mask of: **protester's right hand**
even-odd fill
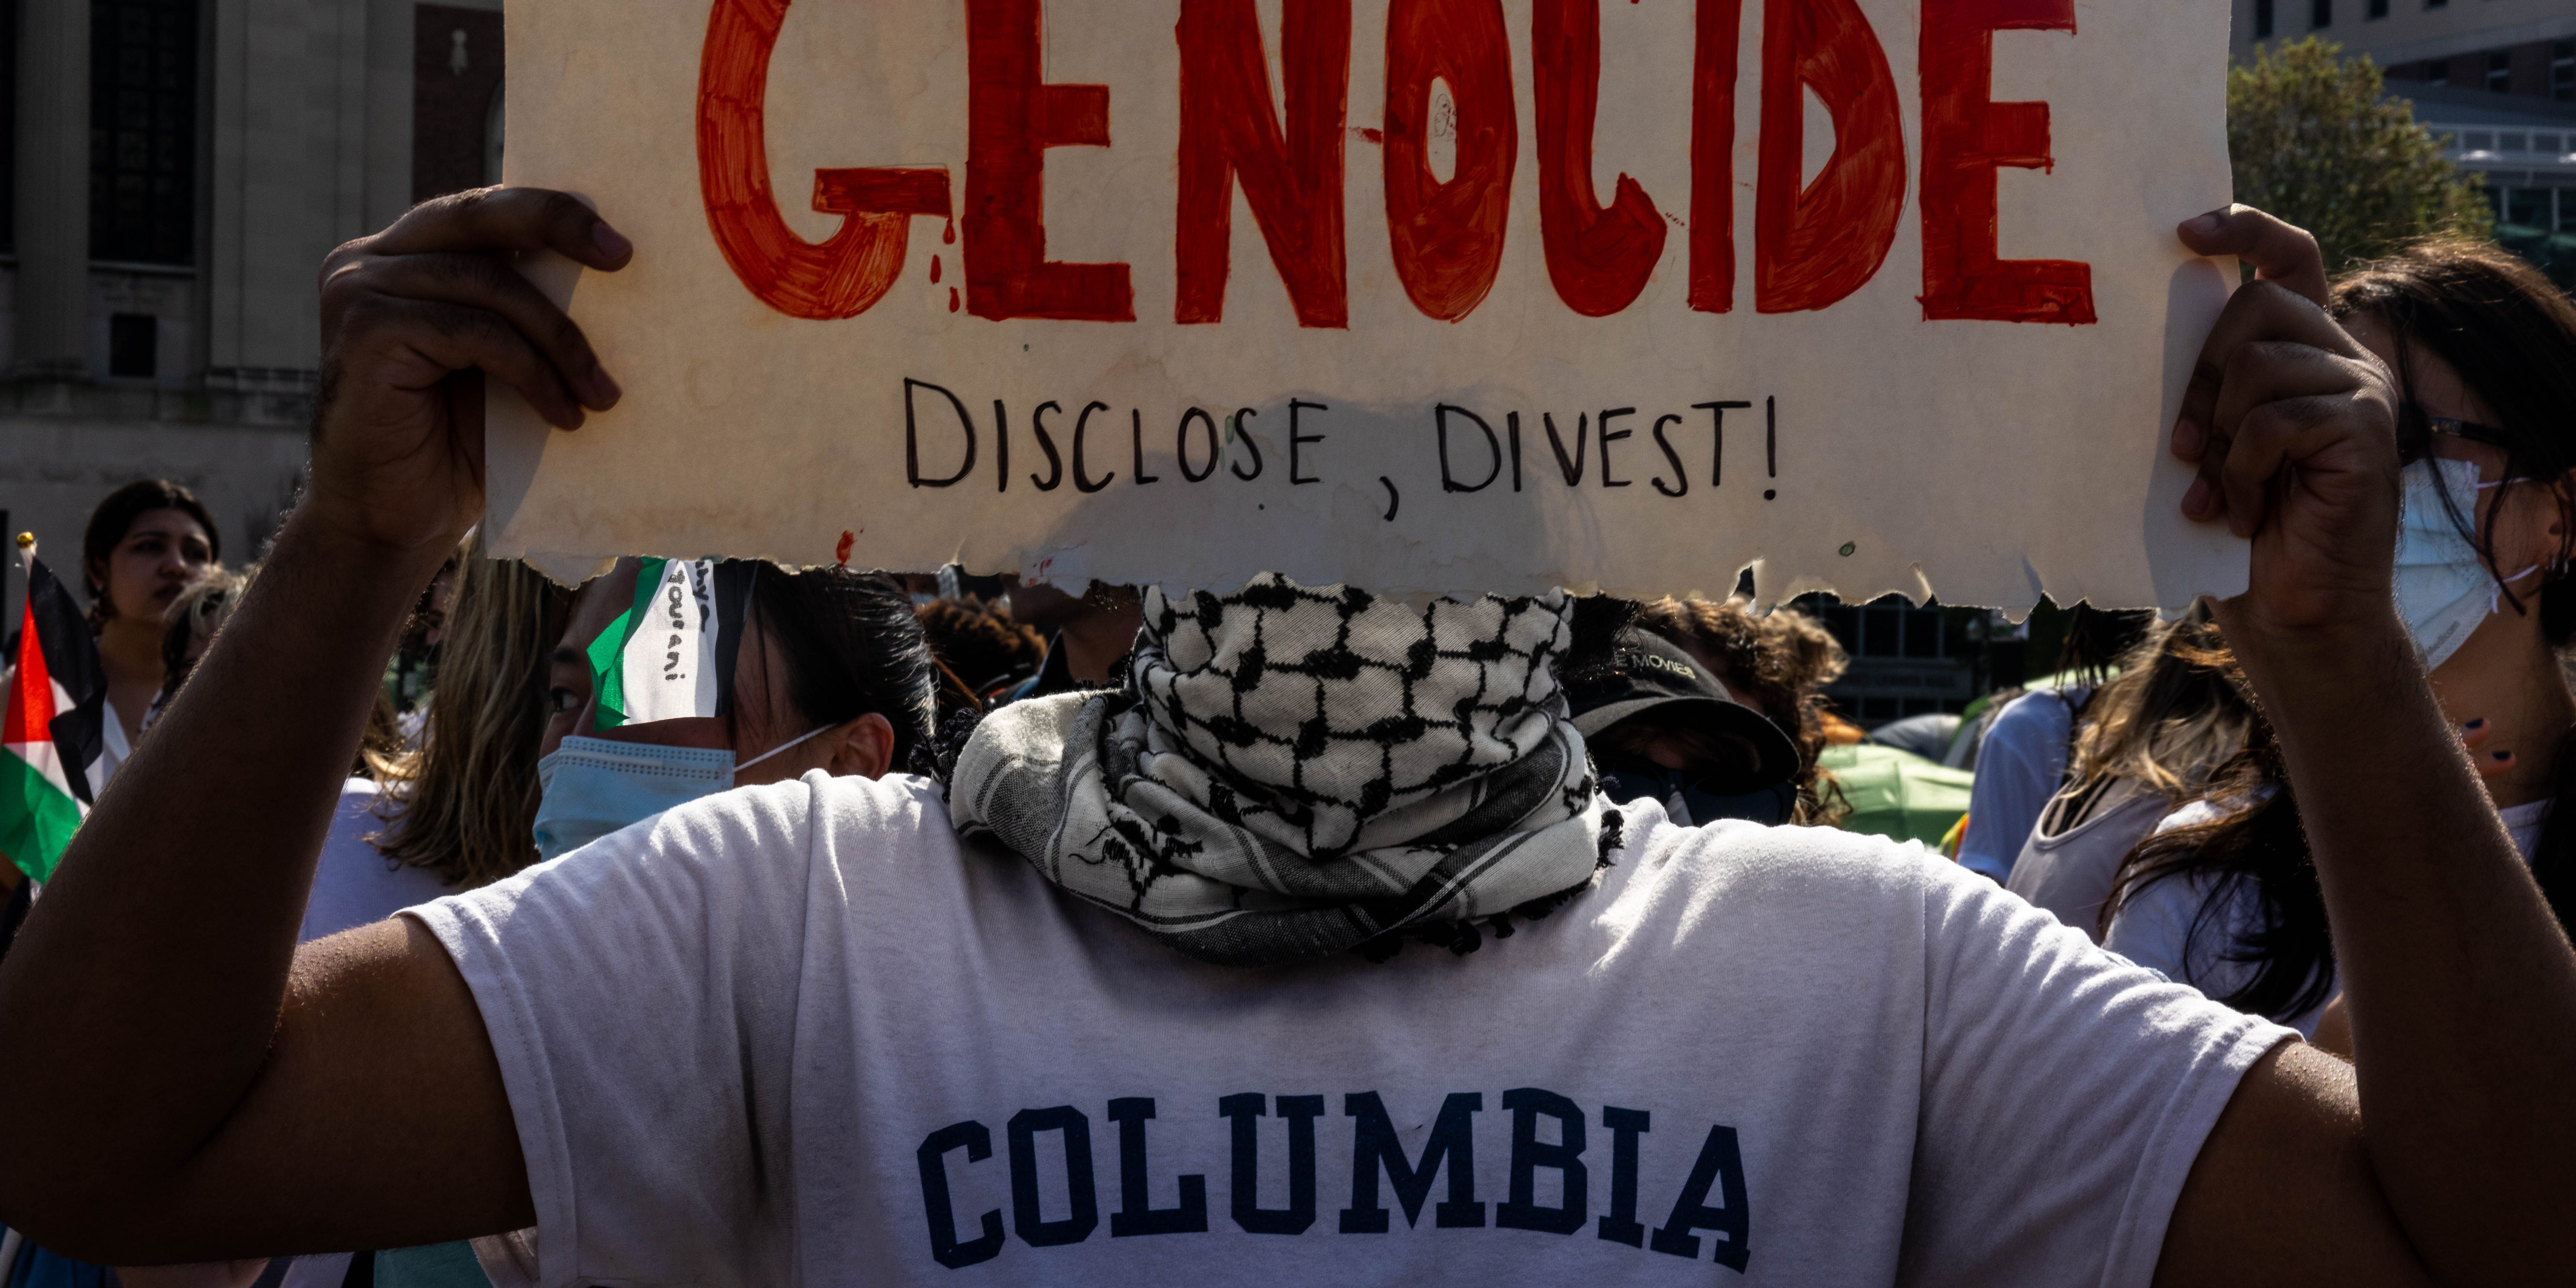
[[[2219,609],[2230,643],[2330,637],[2351,626],[2392,624],[2392,567],[2398,504],[2395,389],[2377,360],[2323,311],[2326,275],[2313,237],[2261,212],[2239,205],[2185,222],[2178,234],[2198,254],[2233,254],[2256,267],[2259,278],[2236,291],[2203,346],[2173,438],[2173,452],[2200,469],[2182,504],[2187,518],[2226,522],[2234,534],[2252,539],[2248,593]]]
[[[630,243],[584,204],[565,193],[533,188],[491,188],[425,201],[379,233],[347,243],[326,258],[321,285],[322,358],[309,487],[303,505],[336,536],[393,552],[445,551],[479,518],[483,500],[483,377],[514,385],[549,423],[569,429],[581,425],[585,409],[606,410],[620,395],[578,326],[514,269],[513,256],[548,249],[595,269],[614,271],[631,258]]]

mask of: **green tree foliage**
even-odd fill
[[[2236,198],[2307,229],[2317,237],[2330,273],[2383,254],[2406,239],[2439,231],[2483,238],[2492,236],[2493,217],[2476,175],[2463,175],[2441,154],[2441,141],[2413,119],[2411,103],[2381,99],[2382,73],[2367,57],[2341,59],[2338,46],[2313,37],[2259,54],[2254,65],[2230,68],[2227,90],[2228,131]]]

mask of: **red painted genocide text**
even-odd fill
[[[972,316],[1126,322],[1137,317],[1128,264],[1059,262],[1046,257],[1043,153],[1059,146],[1111,146],[1109,87],[1042,81],[1040,0],[965,0],[968,122],[962,208],[946,167],[824,169],[814,173],[813,207],[842,219],[827,241],[806,242],[783,222],[770,181],[763,123],[765,83],[789,0],[714,0],[702,54],[696,129],[702,198],[716,242],[742,284],[771,308],[801,319],[851,318],[880,302],[903,267],[912,217],[946,217],[962,225],[963,305]],[[1224,315],[1234,191],[1241,189],[1301,326],[1348,326],[1344,180],[1353,19],[1350,0],[1286,0],[1278,41],[1283,82],[1275,97],[1253,0],[1182,0],[1175,35],[1179,51],[1175,322],[1218,323]],[[1909,179],[1897,89],[1878,35],[1854,0],[1765,0],[1751,268],[1753,309],[1768,314],[1824,310],[1877,274],[1895,238]],[[1381,157],[1389,243],[1397,278],[1421,314],[1454,322],[1480,306],[1499,274],[1521,144],[1508,30],[1499,0],[1389,0]],[[1996,169],[2052,166],[2047,104],[1990,101],[1996,30],[2075,30],[2073,0],[1921,0],[1920,186],[1924,319],[2088,324],[2096,321],[2087,263],[1998,257]],[[1602,55],[1598,0],[1535,0],[1531,29],[1539,232],[1550,287],[1575,314],[1606,317],[1631,307],[1667,250],[1666,205],[1623,173],[1607,195],[1594,188],[1592,159]],[[1740,0],[1696,0],[1690,100],[1687,308],[1730,313],[1737,299],[1733,186]],[[1803,184],[1802,89],[1830,113],[1836,137],[1831,159]],[[1433,81],[1449,86],[1455,113],[1455,164],[1444,182],[1429,164]]]

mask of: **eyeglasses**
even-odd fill
[[[2431,455],[2434,439],[2449,437],[2511,451],[2513,444],[2506,430],[2497,426],[2451,417],[2432,416],[2411,400],[2401,407],[2398,429],[2398,443],[2402,463],[2410,464]]]

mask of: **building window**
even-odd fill
[[[498,181],[492,174],[505,59],[501,12],[424,3],[412,7],[415,17],[413,93],[412,198],[417,201]]]
[[[2510,51],[2493,51],[2486,56],[2485,87],[2489,92],[2500,93],[2508,92],[2510,85]]]
[[[194,262],[197,27],[196,0],[95,0],[92,6],[89,253],[93,259],[175,265]]]
[[[2311,29],[2324,29],[2332,26],[2333,16],[2333,0],[2311,0]]]
[[[2423,67],[2422,79],[2427,85],[2443,86],[2449,83],[2449,63],[2447,59],[2427,60]]]
[[[2561,40],[2553,43],[2551,47],[2550,90],[2552,98],[2562,101],[2576,101],[2576,40]]]
[[[15,125],[17,4],[0,2],[0,254],[14,253],[14,213]]]
[[[2428,10],[2435,10],[2446,8],[2448,0],[2425,0],[2424,7]]]
[[[2366,17],[2372,20],[2384,19],[2389,16],[2390,9],[2389,0],[2369,0]]]
[[[110,316],[109,373],[112,377],[149,378],[157,376],[158,366],[157,358],[158,318],[148,314],[114,314]]]
[[[2274,0],[2254,0],[2253,23],[2254,36],[2257,40],[2270,38],[2274,33]]]
[[[2514,188],[2508,190],[2504,203],[2503,223],[2536,229],[2547,229],[2552,222],[2551,203],[2552,190],[2543,188]]]

